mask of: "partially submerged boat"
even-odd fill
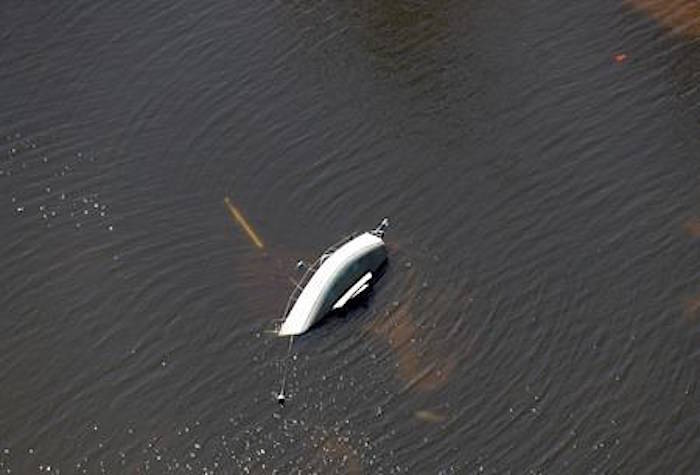
[[[386,248],[383,239],[384,232],[388,225],[388,219],[384,218],[377,228],[371,231],[351,235],[327,249],[305,273],[288,300],[283,316],[284,321],[278,332],[278,336],[293,336],[302,334],[332,310],[339,309],[369,288],[379,269],[387,258]]]

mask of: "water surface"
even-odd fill
[[[452,1],[360,2],[309,1],[277,2],[28,2],[6,1],[0,35],[0,226],[4,243],[0,255],[0,471],[82,473],[694,473],[700,465],[698,371],[700,352],[699,172],[700,55],[692,6],[673,16],[657,2],[456,2]],[[350,231],[372,228],[384,216],[391,217],[389,267],[371,293],[343,317],[332,318],[295,342],[287,406],[281,410],[274,401],[286,342],[267,333],[285,305],[298,258],[309,259]],[[233,220],[224,202],[226,196],[245,215],[265,245],[259,250]]]

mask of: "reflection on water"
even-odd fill
[[[124,434],[114,434],[115,438],[123,439],[124,449],[113,453],[107,443],[98,445],[91,455],[84,457],[74,464],[72,473],[193,473],[247,473],[256,474],[279,473],[332,473],[355,474],[364,473],[362,467],[370,464],[372,443],[365,437],[356,435],[341,423],[329,426],[310,423],[301,419],[283,417],[280,413],[273,413],[270,426],[253,423],[241,414],[219,423],[217,435],[203,434],[204,426],[197,420],[174,426],[162,426],[145,437],[137,436],[131,428]],[[7,453],[0,451],[0,469],[7,465],[11,454],[8,449]],[[51,472],[46,468],[54,464],[45,463],[43,471]]]
[[[329,433],[322,429],[313,444],[315,450],[308,459],[311,467],[318,468],[320,472],[339,472],[351,474],[358,474],[362,473],[362,466],[359,459],[357,450],[352,444],[349,437],[337,434]]]
[[[700,1],[696,0],[625,0],[625,2],[635,7],[644,11],[673,31],[682,34],[695,37],[700,36]]]
[[[115,231],[115,223],[111,214],[112,206],[98,190],[100,169],[102,159],[95,153],[78,150],[54,154],[50,152],[57,138],[49,136],[26,136],[18,132],[5,137],[5,156],[0,162],[0,178],[4,179],[3,184],[13,190],[4,205],[10,205],[12,214],[34,225],[38,225],[47,229],[70,226],[78,230],[82,228],[97,227],[109,232]]]

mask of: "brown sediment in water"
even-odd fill
[[[685,222],[683,226],[686,233],[692,237],[700,237],[700,218],[696,217],[692,217]]]
[[[625,4],[630,5],[637,9],[645,12],[666,27],[671,29],[675,33],[682,34],[686,36],[696,37],[700,37],[700,0],[623,0]]]
[[[395,358],[398,376],[404,383],[401,392],[411,391],[426,392],[438,390],[446,385],[452,372],[456,366],[456,356],[452,354],[445,354],[439,349],[434,346],[423,342],[421,338],[422,329],[416,324],[416,314],[419,310],[416,301],[419,288],[415,272],[412,268],[406,276],[407,281],[406,290],[401,293],[405,296],[404,303],[395,302],[392,309],[386,312],[382,318],[370,325],[369,331],[383,339],[389,345]]]
[[[689,321],[694,322],[698,321],[698,317],[700,316],[700,295],[696,295],[686,301],[685,306],[685,313],[684,311],[685,316]]]
[[[434,423],[439,423],[443,422],[447,419],[446,415],[445,415],[440,412],[435,411],[431,410],[419,410],[414,413],[415,418],[425,422]]]
[[[447,383],[448,377],[455,365],[451,359],[446,360],[432,353],[429,348],[422,348],[417,346],[416,339],[419,331],[415,324],[403,314],[396,323],[391,322],[375,328],[374,333],[386,339],[396,357],[398,376],[405,384],[401,391],[415,390],[423,392],[439,389]]]
[[[684,315],[686,319],[692,322],[696,322],[700,314],[700,294],[699,294],[687,299],[684,306]],[[683,225],[683,227],[687,234],[692,237],[700,237],[700,218],[695,216],[688,219]]]

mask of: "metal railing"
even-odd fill
[[[329,247],[320,255],[312,265],[308,267],[298,282],[295,282],[295,287],[288,300],[282,315],[282,320],[284,320],[287,316],[292,307],[296,302],[304,288],[315,272],[328,257],[340,247],[353,239],[357,237],[358,233],[352,233]]]

